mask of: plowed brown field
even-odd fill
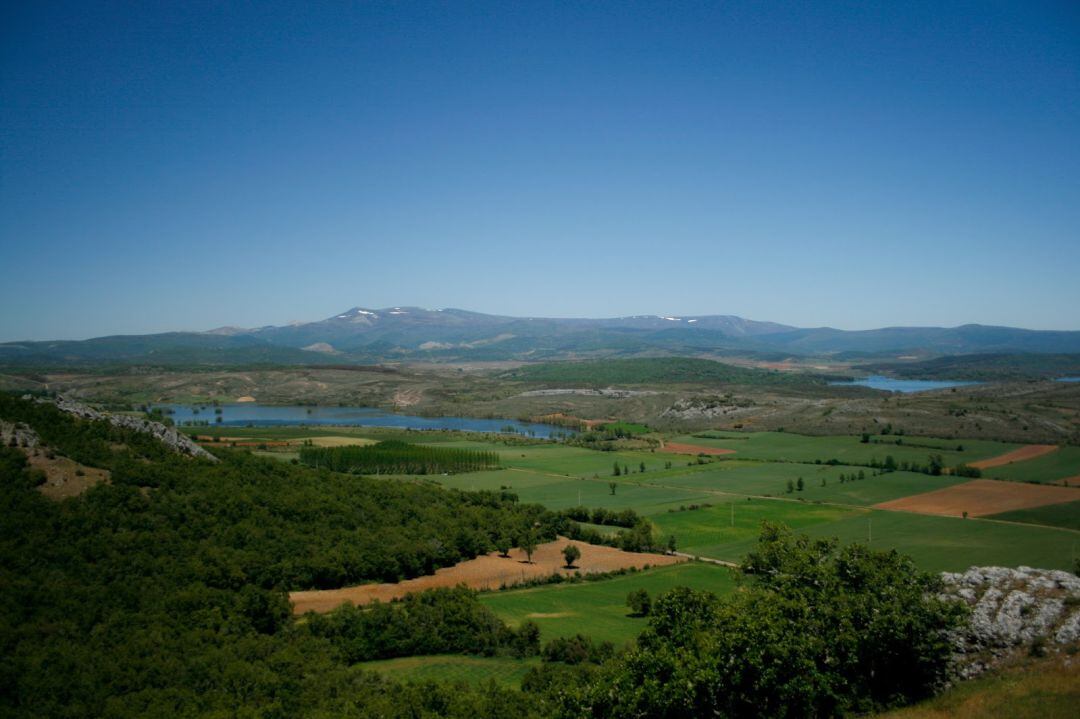
[[[970,466],[981,469],[986,469],[1000,466],[1031,459],[1050,453],[1058,449],[1057,445],[1028,445],[998,456],[983,460],[970,463]]]
[[[346,602],[362,605],[376,600],[385,601],[403,597],[408,594],[438,587],[450,587],[463,584],[475,589],[495,589],[559,573],[563,574],[608,572],[624,568],[667,565],[687,561],[682,557],[656,554],[627,552],[609,547],[589,544],[560,537],[554,542],[539,545],[533,555],[533,563],[526,563],[524,551],[517,549],[511,550],[509,559],[493,553],[438,570],[435,574],[395,583],[361,585],[342,589],[299,591],[290,593],[294,614],[302,614],[308,611],[327,612]],[[575,544],[583,555],[575,563],[575,569],[565,569],[562,549],[568,544]]]
[[[712,456],[721,455],[734,454],[736,450],[731,449],[707,447],[703,446],[679,443],[667,442],[661,449],[661,451],[673,453],[697,455],[703,454]]]
[[[990,515],[1008,511],[1080,500],[1080,490],[1071,488],[985,479],[979,479],[942,489],[910,496],[874,505],[878,509],[896,510],[935,515],[962,516],[965,511],[973,517]]]

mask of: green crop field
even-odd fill
[[[678,551],[737,563],[756,544],[762,520],[780,522],[799,530],[822,524],[829,525],[848,516],[866,514],[862,509],[812,504],[795,501],[755,499],[727,499],[705,508],[654,515],[651,519],[663,536],[675,536]]]
[[[987,520],[929,516],[876,510],[869,513],[844,518],[834,522],[806,527],[806,533],[816,536],[836,536],[843,542],[868,542],[874,549],[894,549],[912,557],[921,568],[928,571],[962,571],[969,567],[990,565],[1013,566],[1026,565],[1044,568],[1072,570],[1076,556],[1080,556],[1080,533],[1066,529],[1021,525]]]
[[[1072,529],[1080,531],[1080,501],[1069,502],[1028,509],[1016,510],[995,515],[991,518],[1007,521],[1020,522]]]
[[[691,471],[674,469],[657,476],[646,474],[631,476],[630,481],[660,484],[667,487],[759,496],[772,496],[859,505],[869,505],[961,483],[969,479],[944,476],[934,477],[919,473],[905,472],[883,473],[875,476],[872,469],[857,467],[769,462],[748,462],[736,460],[726,460],[695,468]],[[787,481],[796,482],[801,477],[804,481],[804,491],[787,494]],[[861,470],[864,479],[840,483],[840,476],[857,476]]]
[[[1080,447],[1066,446],[1046,455],[1031,459],[991,468],[984,470],[984,476],[1017,481],[1031,481],[1043,483],[1054,482],[1072,477],[1070,484],[1080,486]]]
[[[540,625],[542,641],[583,633],[598,641],[610,641],[618,645],[628,643],[645,627],[647,619],[631,616],[626,603],[627,593],[644,587],[653,597],[678,586],[687,586],[720,594],[732,591],[735,585],[729,568],[697,561],[648,570],[603,580],[570,584],[557,584],[481,594],[481,600],[509,625],[516,626],[528,619]]]
[[[735,450],[738,457],[782,461],[811,462],[835,459],[842,463],[866,464],[875,459],[882,461],[890,454],[899,462],[904,460],[925,464],[929,454],[941,454],[947,466],[952,466],[988,458],[1016,449],[1020,445],[980,440],[927,438],[921,437],[871,436],[872,440],[889,443],[862,443],[859,436],[809,436],[783,432],[759,432],[746,434],[744,439],[736,439],[727,434],[724,438],[684,435],[671,440],[675,442]],[[963,446],[964,451],[956,451],[957,446]],[[899,439],[903,444],[894,444]]]
[[[406,657],[360,663],[359,667],[376,671],[394,679],[403,680],[465,682],[475,684],[486,684],[492,680],[499,686],[517,687],[529,669],[540,664],[540,658],[517,659],[510,657],[492,657],[448,655]]]
[[[706,501],[710,495],[704,492],[664,487],[655,487],[627,482],[618,482],[615,493],[611,494],[608,478],[601,480],[563,478],[533,471],[510,468],[504,470],[432,477],[444,486],[465,490],[499,489],[505,487],[516,493],[521,501],[527,503],[538,503],[554,510],[575,506],[616,510],[631,508],[642,514],[649,514],[666,511],[671,506]]]

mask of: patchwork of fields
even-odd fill
[[[408,440],[433,445],[497,452],[503,469],[480,472],[400,478],[461,490],[513,491],[522,502],[541,504],[554,510],[580,506],[613,510],[633,509],[648,519],[662,538],[674,537],[679,552],[704,559],[737,562],[755,547],[762,521],[781,522],[800,532],[902,552],[927,571],[960,571],[974,565],[1033,566],[1071,570],[1080,554],[1080,487],[1049,486],[1080,475],[1080,447],[1024,451],[1024,446],[1000,442],[885,436],[808,437],[779,432],[752,433],[711,432],[668,438],[677,452],[634,450],[600,451],[554,443],[506,444],[489,437],[465,438],[444,433],[412,434]],[[736,587],[730,568],[700,560],[595,581],[544,585],[483,593],[480,600],[512,627],[529,620],[540,626],[542,641],[579,634],[621,645],[633,640],[647,620],[632,615],[626,604],[627,593],[644,588],[654,596],[680,585],[726,594]],[[536,661],[498,657],[428,656],[367,663],[367,667],[391,676],[517,685]],[[880,471],[885,458],[925,468],[930,455],[939,455],[945,467],[986,463],[982,479],[915,471]],[[334,428],[318,443],[336,443],[355,434]],[[265,439],[292,440],[284,428],[275,428]],[[272,448],[268,454],[287,460],[296,455]],[[617,528],[589,526],[606,534]],[[700,446],[708,452],[687,454]],[[365,428],[356,437],[372,436]]]

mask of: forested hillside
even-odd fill
[[[292,716],[321,707],[378,706],[386,699],[389,717],[415,699],[418,707],[433,702],[446,710],[467,701],[466,716],[489,699],[430,690],[416,693],[349,670],[330,639],[296,631],[284,590],[412,577],[492,549],[494,533],[518,535],[533,529],[544,539],[553,538],[557,516],[489,493],[458,493],[412,484],[338,475],[226,451],[218,464],[171,455],[144,436],[100,423],[77,421],[51,407],[0,395],[0,418],[29,423],[51,450],[112,471],[112,482],[60,503],[46,498],[34,488],[40,479],[27,465],[23,449],[0,447],[0,714],[22,716],[168,716],[239,710],[241,715]]]

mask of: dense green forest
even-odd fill
[[[900,556],[798,537],[767,527],[760,548],[742,565],[743,589],[727,599],[681,589],[654,599],[645,635],[623,654],[580,637],[539,646],[537,629],[529,622],[510,630],[465,589],[443,590],[364,610],[345,607],[324,616],[292,617],[285,590],[412,576],[492,548],[503,537],[534,533],[543,539],[576,527],[568,518],[494,494],[444,491],[425,485],[308,469],[223,449],[217,464],[171,454],[150,438],[102,423],[75,420],[52,407],[0,395],[0,418],[30,423],[51,450],[112,471],[112,481],[60,502],[41,495],[23,449],[0,447],[0,716],[32,717],[238,716],[243,717],[400,717],[773,716],[783,707],[793,714],[831,716],[898,704],[930,693],[944,677],[948,632],[960,611],[935,600],[936,581]],[[440,652],[544,657],[518,690],[388,680],[355,664],[362,660]],[[624,536],[646,535],[647,523],[637,522]],[[614,514],[598,518],[623,525],[633,518]]]
[[[327,468],[335,471],[374,474],[401,474],[418,475],[480,471],[499,468],[500,460],[496,452],[417,445],[395,440],[388,440],[365,446],[345,446],[324,448],[305,446],[300,449],[299,461],[310,467]]]
[[[501,375],[504,379],[569,387],[602,388],[615,385],[678,384],[800,385],[823,385],[828,378],[816,375],[746,368],[710,360],[680,357],[611,359],[600,361],[564,361],[522,366]]]

